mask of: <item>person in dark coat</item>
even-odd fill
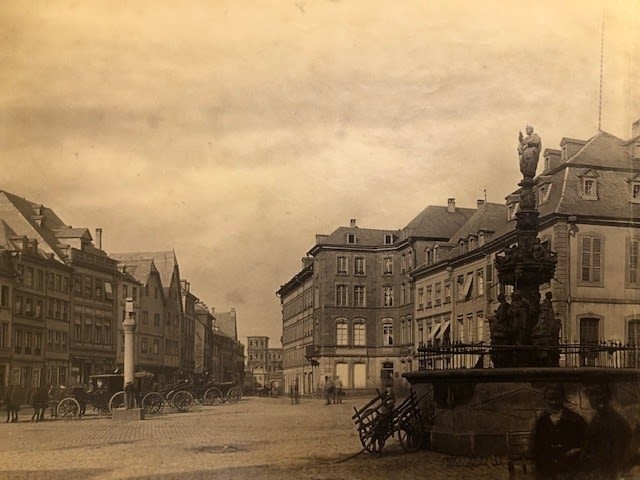
[[[30,396],[29,402],[33,408],[34,412],[31,418],[31,422],[39,422],[44,421],[44,414],[46,409],[48,405],[49,399],[48,395],[49,389],[47,386],[40,386],[33,389]]]
[[[566,399],[564,387],[560,384],[546,386],[544,396],[548,409],[540,415],[536,422],[533,437],[533,455],[536,467],[536,478],[553,480],[567,478],[579,470],[580,450],[588,423],[577,413],[566,407]]]
[[[602,384],[588,387],[585,392],[595,413],[587,427],[581,453],[581,460],[582,478],[586,479],[609,480],[617,479],[623,473],[628,460],[629,448],[632,436],[632,430],[628,423],[611,405],[612,390],[609,384]]]

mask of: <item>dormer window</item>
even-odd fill
[[[354,233],[351,233],[347,234],[347,243],[350,244],[355,244],[356,242],[356,236]]]
[[[598,174],[593,170],[589,170],[578,176],[581,180],[581,190],[580,195],[583,199],[590,200],[598,200],[598,187],[597,180]]]
[[[516,203],[512,203],[507,206],[507,219],[508,221],[513,219],[516,218],[516,214],[519,208],[519,202],[514,202]]]
[[[540,205],[548,201],[549,197],[552,186],[551,182],[546,184],[543,184],[539,187],[538,192],[537,201],[538,199],[538,205]]]
[[[433,264],[434,262],[434,252],[432,249],[428,248],[426,251],[426,264],[429,265]]]
[[[640,182],[633,182],[631,185],[631,201],[635,203],[640,203]]]
[[[478,236],[478,246],[483,246],[485,243],[485,234],[484,232],[480,232]]]
[[[473,235],[469,237],[468,241],[469,251],[475,249],[476,245],[476,241],[474,236]]]
[[[393,234],[385,234],[384,237],[384,244],[387,245],[393,244],[394,237]]]

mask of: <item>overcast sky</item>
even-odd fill
[[[194,294],[219,311],[237,308],[239,335],[268,335],[277,347],[281,336],[280,305],[274,292],[300,270],[300,260],[315,243],[315,233],[328,233],[356,218],[360,227],[400,229],[428,204],[446,204],[447,197],[455,197],[458,205],[470,207],[487,192],[488,201],[502,202],[519,180],[516,149],[518,131],[531,123],[542,138],[544,147],[557,148],[562,137],[587,139],[597,132],[603,2],[579,1],[353,1],[341,0],[243,1],[45,1],[6,2],[0,11],[0,188],[53,208],[63,220],[74,227],[104,228],[103,247],[109,252],[176,249],[182,277],[190,281]],[[627,140],[632,121],[640,118],[640,0],[606,1],[602,129]]]

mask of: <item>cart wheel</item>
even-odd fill
[[[358,430],[359,435],[362,446],[370,453],[379,453],[379,452],[384,444],[384,439],[380,443],[377,425],[379,420],[380,414],[377,409],[373,408],[367,410],[362,414]]]
[[[108,405],[108,413],[111,414],[114,409],[124,408],[125,393],[124,391],[120,391],[113,394],[110,399]]]
[[[409,420],[401,423],[398,427],[398,435],[400,443],[403,449],[408,452],[415,452],[419,450],[421,446],[422,434],[419,423],[416,419],[409,419]]]
[[[214,387],[209,387],[205,392],[203,396],[203,405],[220,405],[223,400],[222,392],[218,388]]]
[[[241,391],[240,387],[232,387],[227,393],[227,402],[232,403],[237,403],[240,399],[242,395],[242,391]]]
[[[173,399],[175,395],[176,391],[177,390],[170,390],[164,397],[167,403],[170,407],[174,408]]]
[[[74,420],[80,417],[80,407],[79,403],[76,399],[72,397],[62,399],[57,406],[57,415],[59,419],[66,420]]]
[[[144,413],[148,415],[152,415],[157,414],[161,412],[164,406],[165,401],[161,394],[157,392],[150,392],[145,395],[142,400],[142,406]]]
[[[189,392],[185,390],[181,390],[176,392],[173,396],[173,407],[180,412],[186,412],[193,403],[193,395]]]

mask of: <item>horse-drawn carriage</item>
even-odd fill
[[[236,382],[219,382],[211,381],[206,374],[194,374],[185,378],[177,384],[172,386],[165,395],[168,402],[175,405],[181,402],[190,403],[196,402],[206,405],[219,405],[225,403],[236,403],[242,396],[242,390]]]
[[[100,414],[110,414],[113,408],[117,408],[124,405],[124,377],[120,374],[103,374],[99,375],[94,375],[89,378],[90,382],[88,387],[77,386],[71,389],[63,399],[58,402],[57,409],[57,416],[62,419],[74,419],[85,415],[87,406],[92,406],[95,411]]]
[[[392,398],[390,393],[386,391],[377,391],[378,395],[359,410],[354,407],[355,413],[352,417],[356,426],[362,446],[366,451],[376,454],[380,454],[387,440],[397,434],[399,442],[404,450],[408,452],[418,451],[423,442],[425,425],[422,418],[415,393],[412,389],[409,396],[397,406],[395,406],[395,398]]]

